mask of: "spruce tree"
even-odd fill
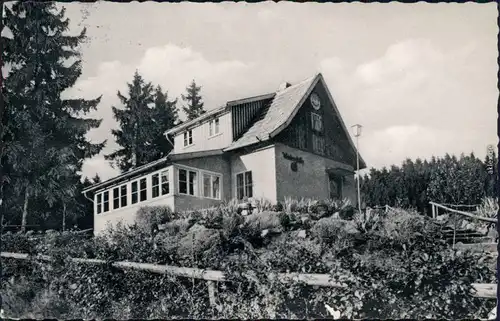
[[[186,114],[188,121],[196,118],[201,115],[205,113],[204,107],[204,103],[202,101],[202,97],[200,96],[201,86],[197,86],[195,80],[193,80],[190,85],[186,89],[186,95],[181,95],[182,99],[186,104],[183,108],[183,110]]]
[[[136,70],[132,83],[128,83],[128,98],[118,92],[118,96],[121,102],[125,106],[124,110],[113,107],[114,118],[118,121],[120,128],[112,132],[121,148],[114,152],[104,157],[112,162],[112,166],[117,166],[123,173],[137,166],[143,165],[167,155],[171,151],[172,147],[165,136],[165,132],[174,126],[177,120],[176,101],[169,101],[167,93],[162,91],[161,86],[154,89],[152,83],[146,83],[140,74]]]
[[[166,137],[165,132],[178,124],[178,113],[176,105],[178,100],[168,101],[168,93],[163,91],[161,87],[157,86],[155,93],[155,97],[153,119],[156,126],[155,127],[153,138],[153,145],[154,149],[152,152],[152,160],[158,159],[167,155],[172,150],[173,146]]]
[[[80,117],[98,106],[101,97],[92,100],[76,99],[62,99],[61,94],[67,89],[74,85],[81,73],[81,63],[78,47],[85,39],[85,28],[79,35],[73,36],[67,35],[69,21],[65,16],[65,9],[58,11],[53,2],[16,2],[9,8],[5,8],[4,26],[8,28],[13,35],[12,39],[2,38],[5,47],[1,58],[10,70],[6,77],[3,89],[4,101],[7,105],[4,124],[5,163],[10,181],[9,186],[21,200],[22,214],[21,224],[23,230],[27,223],[30,201],[41,197],[45,204],[51,205],[59,201],[65,202],[74,197],[74,189],[70,188],[68,178],[80,171],[85,158],[94,156],[103,149],[105,142],[95,144],[88,141],[85,136],[88,130],[99,127],[101,120]]]

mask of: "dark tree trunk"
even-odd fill
[[[27,223],[28,208],[29,194],[29,187],[26,187],[24,199],[23,209],[22,216],[21,228],[21,232],[25,232]]]
[[[63,203],[63,216],[62,225],[62,229],[63,233],[65,231],[66,223],[66,203]]]

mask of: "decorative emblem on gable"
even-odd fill
[[[319,95],[316,93],[312,93],[310,97],[310,101],[312,106],[315,110],[319,110],[321,106],[321,101]]]

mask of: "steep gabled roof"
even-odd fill
[[[262,110],[262,114],[248,130],[243,135],[223,151],[231,151],[260,142],[268,140],[277,135],[289,125],[298,111],[317,84],[321,82],[327,94],[342,127],[346,134],[349,143],[356,154],[356,148],[328,88],[321,73],[307,79],[294,85],[290,86],[283,90],[277,92],[273,100],[270,105]],[[360,169],[365,168],[366,164],[360,155]]]
[[[291,117],[297,107],[301,105],[317,82],[318,75],[291,86],[283,90],[277,92],[273,100],[269,106],[262,111],[263,115],[238,139],[225,149],[225,151],[233,150],[269,139],[273,133]]]

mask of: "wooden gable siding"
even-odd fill
[[[356,157],[355,153],[350,146],[348,139],[340,123],[339,119],[340,115],[336,115],[335,111],[328,98],[325,88],[319,83],[313,91],[320,97],[321,103],[321,108],[315,111],[310,102],[309,96],[303,104],[288,127],[281,133],[277,136],[277,141],[285,144],[289,146],[323,156],[336,161],[351,165],[355,167]],[[318,148],[318,142],[314,137],[311,117],[312,113],[319,114],[322,118],[323,124],[323,133],[317,134],[324,143],[324,148]]]
[[[262,100],[236,105],[232,107],[232,121],[233,137],[233,141],[238,139],[247,130],[249,126],[255,122],[256,118],[260,116],[264,107],[268,105],[271,101],[271,99]]]

